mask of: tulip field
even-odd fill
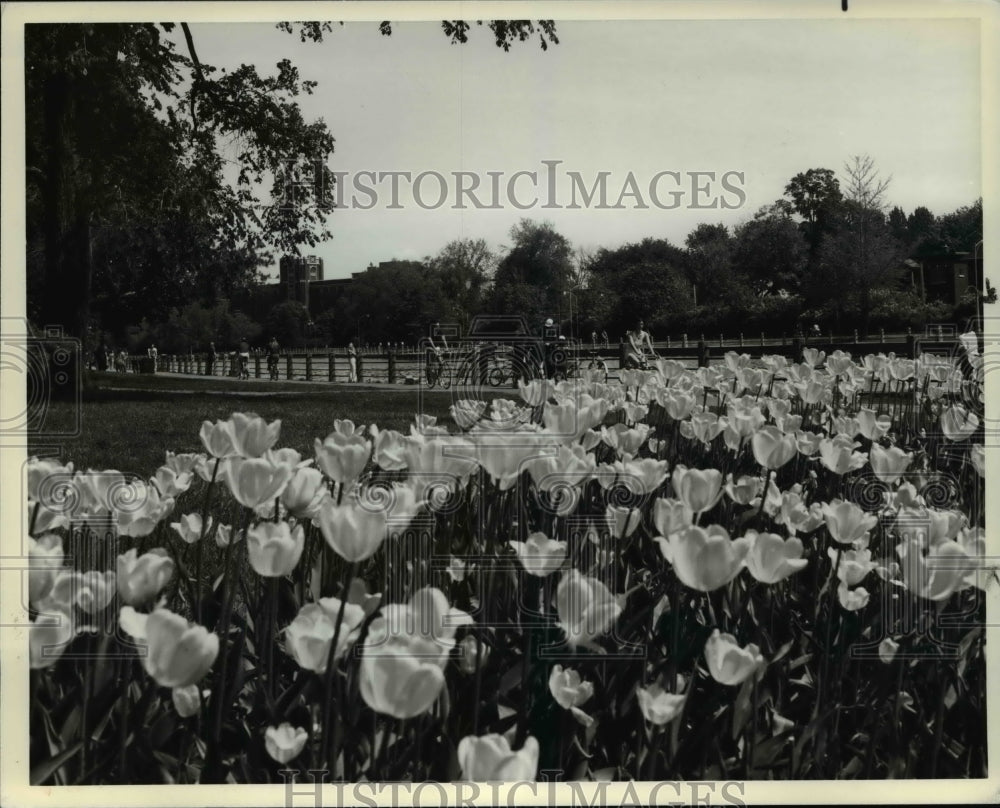
[[[27,469],[25,601],[29,616],[31,782],[44,785],[276,783],[323,768],[337,781],[729,780],[973,778],[986,776],[985,592],[998,585],[986,553],[982,360],[975,334],[966,334],[953,356],[857,356],[808,348],[795,360],[730,354],[697,370],[665,358],[610,383],[594,378],[521,382],[515,399],[480,400],[476,391],[456,391],[449,421],[417,412],[405,433],[330,415],[310,446],[283,446],[282,423],[240,412],[192,431],[190,446],[164,446],[164,463],[140,480],[116,470],[76,469],[71,457],[30,459]]]

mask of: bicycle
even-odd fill
[[[450,368],[447,366],[445,358],[440,354],[435,353],[432,358],[427,361],[425,370],[428,389],[432,389],[436,386],[440,386],[443,389],[448,389],[451,385],[451,377]]]

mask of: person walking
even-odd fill
[[[357,365],[357,358],[358,354],[353,342],[349,342],[348,349],[349,374],[348,381],[350,383],[356,383],[358,380]]]
[[[210,376],[214,375],[214,369],[217,359],[217,354],[214,342],[210,342],[207,358],[206,375]]]
[[[157,366],[158,352],[155,344],[152,344],[148,352],[149,357],[152,359],[152,369],[154,373],[157,371]]]
[[[601,335],[606,349],[609,348],[609,338],[606,330],[602,330]]]
[[[280,351],[280,347],[276,337],[273,336],[268,346],[268,367],[270,380],[278,381],[278,370]]]
[[[241,339],[239,346],[239,378],[242,380],[249,380],[249,374],[250,346],[245,337]]]

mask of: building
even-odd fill
[[[940,301],[952,304],[958,303],[970,288],[982,293],[982,261],[980,255],[973,255],[966,252],[928,256],[917,259],[908,259],[905,263],[910,272],[912,286],[920,292],[923,299],[930,301]]]

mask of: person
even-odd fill
[[[118,372],[123,374],[127,372],[128,366],[128,354],[124,349],[119,352],[117,356],[116,364]]]
[[[645,369],[647,360],[646,353],[647,347],[651,358],[656,356],[649,334],[644,327],[644,323],[641,318],[632,330],[628,332],[628,338],[630,350],[626,358],[626,366],[635,367]]]
[[[609,373],[607,365],[603,358],[598,355],[595,350],[592,355],[588,368],[589,370],[598,372],[598,374],[603,374],[603,382],[607,383],[609,377]]]
[[[606,330],[602,330],[601,335],[604,343],[604,347],[607,348],[609,347],[609,338]]]
[[[595,329],[592,333],[592,344],[595,349],[598,347],[598,335]]]
[[[278,367],[280,351],[280,347],[276,337],[273,336],[268,346],[268,361],[269,375],[271,380],[278,380]]]
[[[206,375],[212,376],[214,373],[214,368],[217,358],[217,354],[214,342],[210,342],[207,361]]]
[[[814,323],[812,327],[812,335],[815,337],[821,337],[821,331],[820,327],[818,323]]]
[[[245,337],[241,339],[239,346],[239,379],[249,379],[249,371],[250,349],[249,344]]]
[[[155,373],[157,369],[157,364],[158,352],[155,344],[152,344],[149,350],[148,355],[152,359],[153,371]]]
[[[350,383],[354,383],[358,381],[357,365],[357,350],[355,347],[353,342],[349,342],[348,349],[349,371],[349,376],[348,380]]]
[[[435,344],[432,334],[428,339],[428,346],[425,360],[426,374],[427,380],[429,384],[435,383],[441,374],[444,364],[444,351],[447,345],[445,336],[441,335],[442,342],[445,347],[443,348]]]

